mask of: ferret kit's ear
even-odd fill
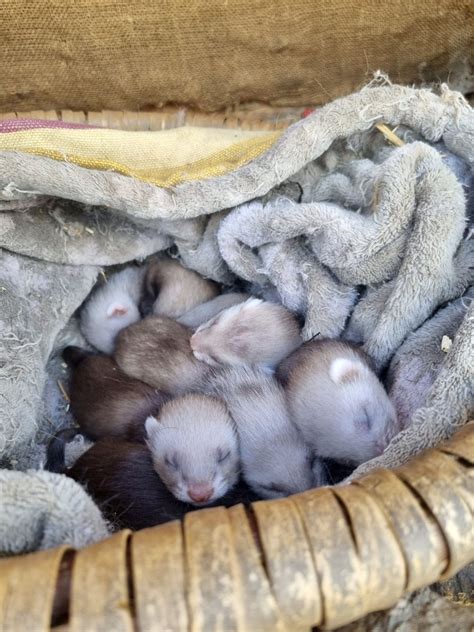
[[[330,378],[336,385],[341,385],[356,381],[361,378],[363,367],[361,363],[355,360],[350,360],[346,358],[337,358],[330,364],[329,373]]]
[[[128,308],[122,304],[120,303],[112,303],[107,309],[106,313],[108,318],[125,316],[128,312]]]
[[[153,440],[156,436],[157,432],[159,428],[159,423],[155,417],[151,416],[150,416],[146,419],[145,424],[145,428],[148,441],[149,440]]]

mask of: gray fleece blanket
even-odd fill
[[[379,371],[385,372],[393,357],[399,364],[404,342],[444,305],[462,296],[472,283],[474,256],[466,221],[473,204],[474,114],[461,95],[442,87],[439,93],[387,84],[372,85],[355,94],[331,103],[289,128],[270,150],[229,174],[164,189],[109,171],[97,171],[29,154],[0,152],[0,444],[2,472],[0,505],[0,552],[26,551],[67,542],[79,545],[104,537],[106,526],[96,519],[93,503],[73,501],[74,494],[57,494],[57,479],[30,469],[41,468],[47,438],[67,422],[67,406],[59,390],[63,368],[53,353],[68,337],[74,312],[90,292],[101,266],[120,264],[175,246],[184,264],[221,283],[230,284],[240,277],[252,292],[277,299],[304,317],[304,336],[342,337],[360,343],[373,358]],[[474,308],[469,295],[442,323],[454,341],[450,350],[442,355],[433,378],[423,394],[421,404],[410,413],[405,429],[379,458],[361,466],[354,476],[378,466],[394,467],[448,436],[473,413],[472,365]],[[394,147],[374,126],[380,122],[396,128],[404,146]],[[30,525],[35,512],[41,513],[43,535]],[[64,530],[63,525],[73,508],[76,522]],[[418,344],[433,343],[430,336],[420,336]],[[89,524],[87,538],[79,537],[84,524]],[[30,493],[39,484],[42,494]]]

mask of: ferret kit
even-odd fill
[[[474,250],[471,238],[474,203],[474,114],[461,95],[444,88],[437,92],[376,83],[320,108],[276,137],[262,132],[245,138],[238,151],[254,152],[247,160],[239,154],[207,173],[177,167],[174,175],[160,167],[138,176],[121,169],[92,168],[38,154],[0,151],[1,350],[0,379],[1,512],[0,549],[4,554],[22,553],[64,544],[82,548],[124,528],[139,530],[214,509],[280,498],[281,507],[315,488],[361,489],[360,478],[381,468],[394,469],[447,439],[469,420],[474,408],[472,363]],[[231,147],[232,137],[220,134],[219,147]]]

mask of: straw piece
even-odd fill
[[[71,400],[64,386],[61,381],[62,380],[57,380],[57,383],[60,390],[65,400],[66,400],[69,404]]]
[[[383,124],[376,124],[375,126],[385,137],[388,141],[397,146],[400,147],[405,145],[405,142],[396,135],[387,125]]]

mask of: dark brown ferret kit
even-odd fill
[[[189,511],[198,508],[179,501],[169,491],[153,468],[152,457],[146,446],[136,443],[111,439],[101,439],[78,459],[72,468],[67,471],[67,475],[83,485],[100,507],[105,516],[115,527],[136,530],[153,526],[175,519],[181,519]],[[241,502],[246,504],[258,499],[244,483],[240,483],[218,502],[208,506],[224,505],[229,506]]]
[[[107,437],[144,441],[145,433],[144,423],[148,416],[157,412],[167,398],[163,393],[148,385],[125,374],[111,357],[103,355],[92,355],[77,347],[66,347],[62,356],[72,369],[72,374],[69,387],[71,412],[82,431],[95,440]]]
[[[193,390],[199,384],[203,374],[209,370],[205,363],[201,362],[194,357],[190,344],[192,330],[169,318],[158,316],[149,316],[121,331],[117,338],[114,358],[121,369],[128,375],[173,396],[186,393]]]

